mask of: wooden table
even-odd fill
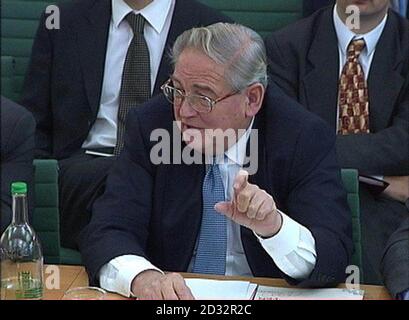
[[[44,296],[44,300],[58,300],[62,299],[64,292],[72,288],[86,286],[88,285],[88,278],[84,267],[80,266],[67,266],[59,265],[60,275],[60,289],[56,290],[56,289],[51,290],[45,289]],[[249,281],[261,285],[279,287],[290,287],[283,279],[259,278],[235,277],[209,276],[206,278],[213,279],[240,280]],[[384,286],[361,285],[361,289],[365,291],[364,300],[389,300],[392,298]],[[108,292],[107,299],[114,300],[128,300],[120,295],[109,293]],[[181,274],[187,278],[195,278],[200,276],[193,274]],[[345,287],[345,285],[340,285],[339,288]],[[47,274],[45,274],[45,280],[47,280]]]

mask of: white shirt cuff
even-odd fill
[[[127,297],[135,297],[131,291],[132,282],[137,275],[146,270],[155,270],[162,273],[164,273],[152,264],[146,259],[140,256],[132,255],[123,255],[113,259],[102,267],[99,273],[100,284],[102,288],[108,291],[118,293]]]
[[[292,219],[285,214],[279,211],[282,217],[282,226],[278,233],[272,237],[267,239],[264,239],[254,233],[264,249],[274,261],[278,268],[283,272],[294,279],[306,279],[315,267],[316,258],[315,241],[311,233],[308,229]]]

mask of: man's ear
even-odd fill
[[[246,105],[246,116],[248,117],[252,117],[256,115],[259,111],[262,105],[264,97],[265,90],[264,86],[260,83],[254,83],[246,89],[245,93],[247,98]]]

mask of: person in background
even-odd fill
[[[219,21],[231,21],[226,17],[206,6],[191,0],[84,0],[60,4],[60,29],[47,29],[47,14],[42,16],[35,39],[22,96],[21,104],[33,113],[37,123],[35,157],[55,158],[59,160],[59,188],[61,233],[62,246],[77,249],[76,239],[81,229],[88,223],[90,216],[89,208],[96,197],[103,192],[107,172],[122,149],[126,117],[129,109],[136,107],[158,93],[160,86],[169,74],[170,64],[166,54],[178,35],[194,26],[206,25]]]
[[[408,200],[409,170],[409,116],[409,21],[403,18],[389,8],[389,0],[368,0],[364,1],[338,0],[334,7],[321,9],[311,16],[272,34],[266,41],[267,50],[270,61],[270,78],[281,87],[288,95],[297,99],[305,108],[323,118],[337,134],[337,149],[338,159],[341,167],[358,169],[361,180],[369,177],[369,181],[360,183],[360,202],[363,256],[363,278],[366,283],[381,284],[380,264],[385,245],[392,233],[396,230],[407,213],[404,203]],[[351,5],[359,6],[359,19],[350,19],[346,9]],[[374,187],[379,183],[383,188]]]
[[[303,0],[303,17],[307,17],[319,9],[320,9],[326,6],[333,5],[335,2],[335,0]]]
[[[394,232],[388,241],[383,256],[381,264],[381,271],[385,285],[394,298],[405,300],[409,300],[409,211],[407,216],[404,220],[396,232]]]
[[[34,173],[33,162],[34,147],[35,121],[32,115],[22,107],[14,102],[2,96],[1,97],[0,119],[1,123],[1,137],[0,151],[1,163],[0,167],[1,181],[0,235],[11,222],[12,214],[12,205],[11,186],[12,182],[23,181],[27,183],[29,200],[29,213],[28,211],[29,220],[32,221],[32,213],[34,206],[33,199],[33,177]]]
[[[190,29],[177,38],[172,51],[174,70],[162,87],[163,93],[129,114],[124,150],[110,172],[105,193],[94,203],[92,219],[81,235],[80,250],[92,284],[98,284],[107,290],[148,299],[191,299],[192,295],[179,272],[285,278],[292,285],[319,287],[334,286],[346,279],[345,271],[351,257],[352,244],[350,212],[335,155],[335,135],[320,118],[300,108],[297,102],[289,98],[275,84],[267,82],[267,61],[263,39],[254,31],[238,24],[218,23],[206,27]],[[158,161],[154,154],[159,142],[150,135],[159,128],[172,136],[160,154],[169,154],[169,160]],[[185,157],[193,153],[197,161],[193,163]],[[184,141],[172,144],[178,137]],[[248,149],[250,161],[245,161]]]
[[[319,9],[320,9],[326,6],[333,5],[335,2],[335,0],[304,0],[303,3],[303,17],[306,17],[310,15]],[[393,9],[403,17],[405,17],[409,19],[409,11],[408,0],[390,0],[390,5],[392,9]]]

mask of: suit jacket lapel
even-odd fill
[[[202,217],[202,185],[205,174],[205,166],[200,164],[185,164],[182,159],[181,164],[172,164],[166,166],[166,185],[163,197],[165,201],[163,206],[165,211],[162,218],[163,230],[171,230],[172,232],[166,234],[163,238],[162,246],[165,252],[171,252],[175,250],[180,250],[177,259],[172,258],[169,262],[172,266],[174,270],[187,269],[191,260],[195,246],[197,235],[199,234]],[[174,248],[174,242],[168,240],[175,237],[174,231],[178,229],[181,234],[177,235],[179,239],[183,238],[183,248]],[[181,150],[181,154],[186,145],[182,141]],[[175,151],[179,148],[172,145],[172,150]],[[179,230],[182,224],[184,230]]]
[[[271,175],[270,168],[267,163],[266,145],[267,145],[271,142],[266,140],[268,128],[265,124],[265,119],[272,117],[268,113],[267,106],[265,103],[262,108],[255,118],[253,125],[252,131],[257,130],[258,140],[258,150],[255,150],[250,147],[250,138],[246,147],[246,154],[252,158],[257,160],[258,166],[255,174],[249,175],[248,182],[254,184],[267,191],[270,192],[272,184],[270,180]],[[256,275],[264,274],[264,267],[269,262],[265,263],[266,255],[264,250],[259,242],[254,235],[251,229],[241,226],[240,229],[241,239],[244,251],[250,268],[253,274]],[[251,156],[250,151],[256,152],[256,155]],[[265,101],[267,101],[269,97],[265,96]],[[249,165],[243,165],[244,169]]]
[[[399,38],[397,34],[398,27],[396,15],[390,12],[384,29],[376,47],[368,78],[369,104],[370,128],[371,132],[376,132],[386,127],[390,121],[395,102],[403,85],[404,80],[397,70],[400,63],[404,59],[400,49]]]
[[[306,100],[303,104],[307,105],[309,110],[318,115],[335,128],[336,126],[337,94],[338,90],[339,68],[339,55],[337,43],[337,39],[332,17],[332,9],[328,9],[323,14],[317,24],[316,30],[317,32],[313,39],[307,58],[310,69],[306,74],[302,81],[305,92],[304,92]]]
[[[248,162],[243,165],[244,169],[249,169],[255,168],[255,163],[252,162],[257,161],[257,169],[253,175],[250,171],[248,181],[253,184],[256,184],[262,188],[264,184],[263,182],[267,176],[264,165],[265,161],[265,144],[263,132],[264,132],[264,114],[266,111],[263,106],[258,115],[255,117],[252,129],[252,135],[256,133],[258,141],[257,148],[258,149],[254,149],[254,146],[250,146],[250,143],[252,143],[252,139],[251,135],[247,142],[246,149],[246,159],[250,159],[252,161],[250,163]]]
[[[88,11],[84,12],[84,17],[75,23],[74,27],[77,34],[77,39],[78,49],[80,56],[80,61],[83,72],[85,87],[90,107],[93,115],[93,120],[96,117],[99,107],[103,79],[105,60],[111,15],[111,0],[100,0],[94,2],[90,7]]]

